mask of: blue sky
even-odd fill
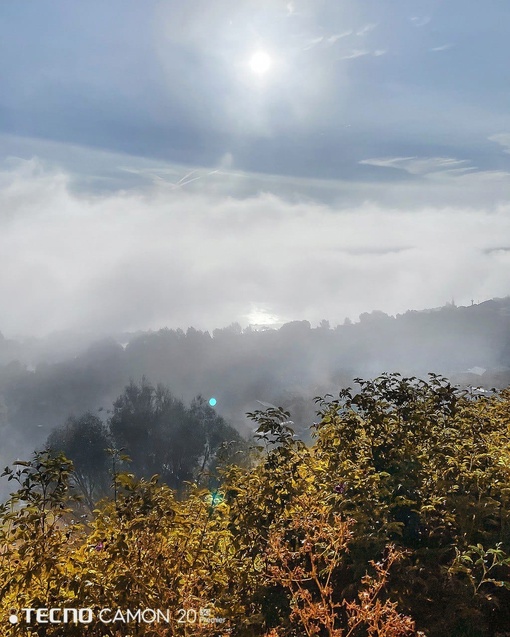
[[[193,324],[208,329],[230,323],[327,318],[334,324],[374,308],[392,312],[442,304],[455,295],[459,303],[508,294],[510,148],[509,57],[510,4],[493,0],[483,3],[431,0],[154,1],[116,0],[25,0],[0,3],[0,267],[0,291],[7,305],[0,329],[6,333],[41,333],[64,328],[104,331]],[[264,52],[271,62],[266,73],[257,73],[249,63],[255,51]]]

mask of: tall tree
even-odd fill
[[[109,492],[111,478],[109,470],[110,464],[108,449],[113,445],[107,426],[94,414],[88,412],[77,418],[71,416],[63,426],[54,430],[47,439],[47,447],[55,452],[61,452],[74,463],[74,471],[72,477],[73,482],[83,496],[86,504],[92,511],[99,498],[106,496]]]
[[[226,423],[201,397],[196,398],[189,407],[172,395],[168,389],[161,385],[155,387],[143,378],[140,384],[130,383],[119,398],[115,401],[110,424],[111,432],[117,447],[122,447],[132,460],[132,469],[137,475],[147,477],[157,474],[172,488],[180,488],[184,482],[192,480],[213,463],[219,448],[223,442],[231,440],[240,441],[241,437],[237,431]]]

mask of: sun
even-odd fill
[[[260,50],[255,52],[254,52],[250,59],[249,64],[251,69],[253,73],[260,75],[264,75],[268,72],[272,65],[272,60],[269,54],[264,51]]]

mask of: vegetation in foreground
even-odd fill
[[[409,637],[423,633],[430,637],[496,637],[510,634],[510,389],[479,398],[458,391],[444,379],[431,374],[428,382],[391,373],[370,381],[358,380],[359,390],[343,389],[338,398],[317,399],[319,420],[313,426],[314,443],[308,447],[294,436],[288,414],[280,409],[253,412],[259,445],[250,464],[219,467],[220,485],[206,490],[204,482],[192,481],[180,497],[156,477],[138,480],[133,474],[114,472],[114,496],[98,502],[92,515],[77,499],[72,463],[60,454],[45,451],[3,473],[18,489],[1,511],[0,596],[0,635],[112,635],[217,635],[283,637],[319,636],[336,637]],[[23,622],[22,608],[146,609],[171,609],[171,622],[104,622],[55,624]],[[16,611],[21,621],[10,625],[8,619]]]

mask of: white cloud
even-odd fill
[[[428,16],[415,16],[410,18],[410,21],[417,27],[421,27],[425,26],[431,22],[431,18]]]
[[[430,51],[435,52],[440,52],[448,50],[452,48],[454,44],[450,43],[446,43],[446,44],[431,48]]]
[[[362,57],[368,55],[370,55],[370,50],[362,49],[354,49],[349,52],[348,52],[340,58],[344,60],[359,58],[357,57]]]
[[[325,36],[322,36],[308,40],[303,48],[303,50],[308,50],[314,47],[323,42]]]
[[[370,23],[365,25],[356,32],[357,37],[358,36],[363,36],[374,30],[377,26],[377,24],[375,23]]]
[[[327,38],[327,43],[331,45],[335,43],[339,40],[349,36],[353,33],[351,30],[340,33],[332,35]]]
[[[496,134],[489,137],[488,139],[495,142],[499,144],[503,147],[505,153],[510,153],[510,133],[499,133],[501,134]]]
[[[359,164],[396,168],[402,170],[414,175],[424,175],[432,173],[445,172],[458,174],[476,169],[468,164],[471,163],[467,160],[461,160],[453,158],[443,157],[386,157],[382,158],[373,158],[360,161]]]
[[[510,172],[502,170],[481,170],[472,165],[470,161],[446,157],[384,157],[380,158],[372,158],[360,161],[359,164],[388,168],[394,168],[422,178],[430,183],[460,185],[464,188],[469,188],[473,191],[481,193],[485,188],[491,185],[501,187],[501,193],[510,183]],[[508,200],[507,195],[503,199]]]
[[[254,308],[263,308],[266,315],[286,320],[307,319],[315,323],[326,317],[334,323],[377,307],[389,313],[442,304],[454,294],[458,304],[464,299],[504,296],[510,291],[509,254],[494,249],[510,241],[510,205],[475,206],[469,187],[483,190],[483,182],[470,179],[465,186],[470,206],[426,204],[437,186],[442,201],[447,201],[445,186],[430,182],[407,192],[408,185],[394,185],[399,206],[372,202],[338,205],[297,198],[293,201],[267,192],[245,197],[218,190],[215,179],[196,181],[187,188],[174,190],[164,181],[143,190],[96,195],[72,193],[65,173],[46,171],[40,163],[33,161],[14,164],[0,172],[0,295],[3,306],[0,329],[9,336],[18,333],[42,334],[52,330],[69,328],[101,331],[186,326],[210,329],[238,320],[245,323]],[[446,170],[459,168],[458,160],[438,158]],[[375,184],[363,184],[366,200],[376,193]],[[408,164],[416,158],[392,158]]]
[[[351,31],[347,31],[335,34],[328,36],[320,36],[306,40],[303,50],[308,50],[313,48],[321,44],[328,46],[331,46],[335,44],[340,40],[349,36],[354,32]]]

